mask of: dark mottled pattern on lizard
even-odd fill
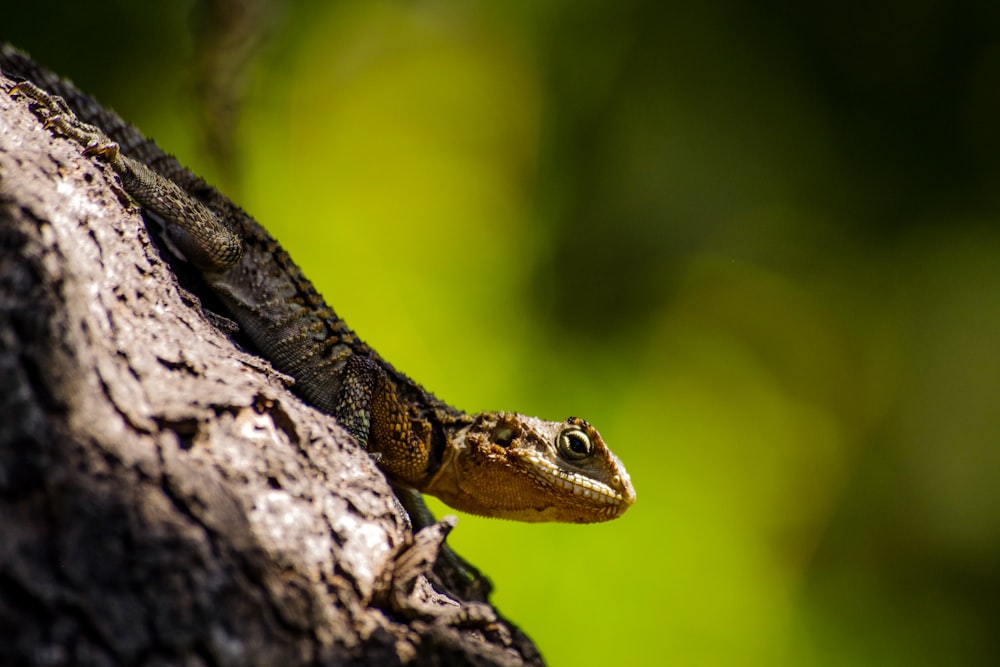
[[[593,427],[576,417],[555,423],[504,411],[469,415],[446,404],[398,371],[359,339],[326,303],[280,245],[253,218],[109,110],[12,47],[0,46],[0,69],[23,82],[9,92],[29,98],[37,114],[52,128],[107,161],[118,175],[123,189],[150,214],[163,222],[169,247],[197,267],[261,354],[279,370],[295,378],[295,391],[311,404],[332,415],[376,457],[417,525],[431,519],[416,491],[435,495],[456,509],[482,515],[528,521],[594,522],[617,518],[636,500],[629,476]]]

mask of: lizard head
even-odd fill
[[[422,490],[439,498],[454,508],[474,514],[532,522],[553,521],[575,523],[601,522],[618,517],[635,502],[635,493],[628,474],[619,460],[608,448],[597,431],[584,420],[572,417],[563,422],[551,422],[513,413],[479,413],[472,422],[453,433],[439,469]]]

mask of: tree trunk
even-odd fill
[[[330,417],[301,402],[266,361],[240,349],[201,307],[212,300],[195,278],[180,282],[137,210],[122,201],[110,170],[42,127],[25,102],[0,91],[0,665],[54,665],[539,664],[541,659],[530,641],[504,621],[467,613],[455,624],[455,603],[430,589],[424,576],[400,566],[418,549],[385,479],[369,456]]]

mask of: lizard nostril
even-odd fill
[[[491,440],[496,444],[507,448],[512,442],[516,435],[515,429],[508,426],[497,426],[491,433]]]

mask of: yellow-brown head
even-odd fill
[[[618,517],[635,502],[635,493],[628,474],[619,460],[608,448],[597,431],[584,420],[572,417],[563,422],[550,422],[514,413],[479,413],[473,422],[452,434],[440,468],[420,490],[439,498],[453,508],[473,514],[531,522],[552,521],[574,523],[600,522]]]

